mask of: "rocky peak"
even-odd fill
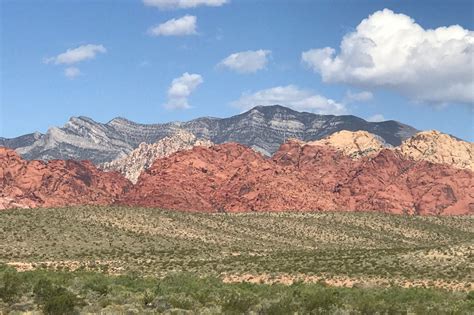
[[[190,149],[196,146],[211,146],[212,142],[201,139],[197,139],[195,135],[184,130],[177,130],[175,133],[160,140],[152,144],[142,143],[125,157],[117,159],[113,161],[100,164],[99,167],[107,171],[117,171],[121,173],[127,178],[135,184],[139,176],[145,169],[149,168],[156,159],[168,156],[175,152]]]
[[[327,145],[332,147],[346,155],[354,159],[358,159],[365,156],[374,156],[381,150],[387,147],[389,147],[382,138],[365,131],[349,131],[343,130],[333,134],[326,138],[316,141],[308,142],[309,145]]]
[[[474,171],[474,143],[459,140],[451,136],[435,130],[431,130],[418,133],[403,142],[397,149],[400,152],[404,155],[415,160],[425,160],[433,163],[444,164],[448,164],[454,167]]]

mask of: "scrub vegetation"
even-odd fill
[[[67,314],[76,312],[110,314],[121,313],[172,313],[179,310],[191,310],[198,313],[254,314],[327,313],[347,312],[356,314],[427,313],[467,314],[474,312],[473,291],[474,216],[428,217],[394,215],[377,213],[331,212],[307,213],[300,212],[219,214],[187,213],[145,208],[107,207],[71,207],[54,209],[8,210],[0,212],[0,313],[30,311],[51,314]]]

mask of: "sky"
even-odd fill
[[[0,137],[13,137],[36,131],[45,133],[50,126],[63,126],[71,116],[87,116],[99,122],[106,122],[118,116],[142,123],[182,121],[203,116],[226,117],[240,113],[257,105],[281,104],[298,110],[324,114],[351,114],[373,121],[396,120],[422,130],[435,129],[474,142],[474,3],[470,1],[446,1],[238,0],[0,0],[0,74]]]

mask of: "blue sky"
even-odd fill
[[[35,131],[45,132],[49,126],[61,126],[72,116],[82,115],[104,122],[118,116],[145,123],[187,120],[202,116],[225,117],[239,113],[255,105],[278,102],[296,109],[319,113],[352,114],[369,120],[394,119],[421,129],[436,129],[474,142],[474,36],[474,9],[472,1],[332,1],[168,0],[174,7],[163,8],[163,0],[83,1],[23,1],[1,0],[1,63],[0,136],[12,137]],[[345,48],[340,46],[345,37]]]

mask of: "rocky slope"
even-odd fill
[[[376,134],[392,145],[397,145],[418,131],[413,128],[395,121],[375,122],[368,122],[360,118],[348,115],[344,116],[320,115],[304,112],[298,112],[282,106],[258,106],[242,114],[226,118],[218,118],[204,117],[185,122],[176,122],[148,125],[135,123],[122,118],[116,118],[105,124],[96,122],[86,117],[73,117],[61,128],[54,127],[49,129],[46,134],[29,135],[12,139],[0,139],[0,144],[14,149],[26,159],[39,159],[43,160],[60,159],[90,160],[96,164],[111,161],[125,156],[143,142],[150,144],[172,134],[179,129],[187,130],[199,138],[208,139],[214,143],[235,142],[240,143],[257,150],[267,155],[273,154],[286,139],[295,138],[306,141],[318,140],[341,130],[348,130],[352,131],[363,130]]]
[[[0,209],[11,208],[27,208],[60,206],[83,205],[89,204],[96,205],[106,205],[111,204],[121,195],[131,187],[131,183],[119,174],[114,172],[106,173],[99,170],[89,161],[55,160],[47,162],[39,161],[25,161],[14,151],[0,146]]]
[[[434,130],[418,133],[403,142],[397,149],[403,154],[415,160],[424,160],[440,164],[448,164],[457,168],[468,169],[474,172],[474,143],[459,140],[446,134],[441,133]]]
[[[213,144],[208,140],[198,139],[192,134],[184,130],[179,130],[172,135],[164,138],[153,144],[141,143],[138,147],[125,157],[110,162],[106,162],[99,165],[99,168],[106,171],[116,171],[122,174],[133,183],[135,184],[140,174],[146,169],[158,158],[166,157],[178,151],[190,149],[196,146],[204,146],[208,147]]]
[[[368,156],[356,160],[331,147],[303,143],[299,141],[289,141],[281,146],[271,159],[239,144],[229,143],[206,148],[197,146],[191,150],[178,152],[168,157],[156,160],[154,164],[140,176],[136,185],[119,201],[124,205],[149,206],[191,211],[275,211],[298,210],[307,211],[324,210],[371,211],[418,214],[461,214],[474,213],[474,185],[473,172],[454,168],[446,165],[408,159],[397,151],[384,149],[374,156]]]

